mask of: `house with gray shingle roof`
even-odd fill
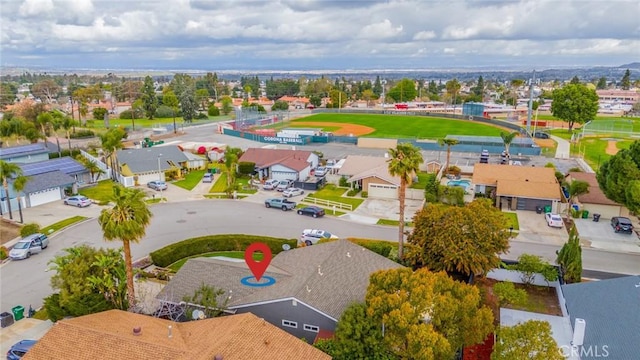
[[[259,179],[265,179],[270,178],[278,180],[285,180],[304,181],[311,175],[311,170],[316,168],[319,163],[319,159],[318,155],[310,151],[302,150],[276,149],[266,148],[248,148],[240,158],[238,162],[251,162],[255,163],[255,169],[258,173]]]
[[[575,326],[576,319],[582,319],[586,322],[582,349],[578,350],[582,360],[601,358],[616,360],[638,359],[640,352],[640,276],[635,275],[612,279],[563,285],[561,288],[566,304],[567,311],[570,316],[572,326]]]
[[[140,149],[124,149],[117,152],[118,167],[121,180],[124,186],[131,186],[143,184],[160,179],[165,180],[165,171],[177,171],[181,176],[183,169],[189,169],[189,163],[190,159],[176,146],[160,146]]]
[[[220,300],[228,299],[228,311],[234,313],[252,313],[279,327],[293,335],[311,342],[320,330],[334,331],[338,320],[346,308],[354,302],[364,301],[370,275],[375,271],[402,267],[403,266],[347,240],[339,240],[281,252],[273,258],[264,275],[274,279],[275,283],[269,286],[255,287],[244,285],[240,280],[253,276],[243,260],[234,259],[196,258],[188,260],[178,272],[156,297],[162,303],[179,304],[185,296],[192,296],[201,285],[205,284],[225,291]]]

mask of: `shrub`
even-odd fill
[[[569,169],[568,172],[583,172],[581,168],[577,167],[573,167]]]
[[[87,138],[94,137],[95,135],[95,133],[93,131],[89,130],[78,130],[75,132],[70,134],[70,138],[74,139],[83,138]]]
[[[255,170],[255,163],[253,162],[239,162],[238,165],[238,173],[244,175],[248,175],[252,174]]]
[[[196,119],[208,119],[208,117],[207,113],[200,112],[196,115]]]
[[[450,166],[448,169],[447,174],[451,174],[457,176],[459,176],[461,172],[461,169],[459,167],[455,166]]]
[[[543,167],[548,168],[554,168],[555,170],[555,165],[551,162],[549,162]]]
[[[359,193],[361,189],[360,188],[356,188],[351,190],[350,189],[347,193],[347,196],[354,196],[358,194]]]
[[[61,155],[62,157],[71,156],[71,157],[76,158],[79,154],[80,156],[80,150],[75,148],[70,151],[69,149],[62,149],[61,151]],[[58,153],[56,152],[52,152],[54,153],[49,153],[49,158],[52,159],[60,157]]]
[[[438,202],[439,194],[439,186],[436,173],[427,174],[425,190],[425,201],[430,203],[434,203]]]
[[[363,247],[382,256],[389,258],[391,251],[396,247],[395,243],[389,241],[379,240],[375,240],[359,238],[347,238],[346,240]],[[335,240],[324,239],[319,241],[319,243],[324,243],[331,242]]]
[[[174,111],[171,107],[164,105],[160,105],[157,109],[155,115],[158,118],[173,118],[175,114],[176,116],[177,114],[177,110],[174,115]]]
[[[166,267],[179,260],[195,255],[218,251],[243,251],[251,244],[255,242],[261,242],[267,245],[271,250],[274,255],[282,251],[282,246],[287,243],[291,248],[295,248],[297,244],[297,239],[288,239],[242,234],[224,234],[222,235],[211,235],[188,239],[167,246],[155,251],[150,254],[152,260],[155,265],[162,267]]]
[[[208,111],[208,115],[211,116],[220,116],[220,109],[216,106],[212,104],[212,105],[209,106]]]
[[[465,191],[462,187],[452,186],[439,185],[439,189],[438,191],[440,195],[440,201],[452,205],[457,205],[459,206],[464,205],[464,195]]]
[[[339,186],[342,187],[348,187],[349,185],[349,181],[348,183],[347,177],[343,176],[339,178]]]
[[[363,198],[368,198],[368,192],[366,191],[362,191],[361,196]]]
[[[133,113],[131,109],[130,109],[122,111],[119,115],[120,119],[133,119]],[[136,119],[140,119],[144,118],[144,111],[141,109],[136,109],[135,112],[135,117]]]
[[[28,223],[23,226],[20,231],[20,234],[23,238],[30,235],[40,232],[41,229],[39,224],[35,223]]]
[[[271,109],[272,111],[281,110],[288,110],[289,108],[289,104],[285,101],[278,100],[274,102],[274,104]]]
[[[495,284],[493,288],[494,294],[498,297],[500,305],[506,305],[508,304],[516,306],[523,306],[527,304],[528,300],[528,295],[526,291],[522,289],[516,289],[514,283],[507,281],[501,282]]]
[[[6,247],[2,246],[0,246],[0,261],[5,260],[8,256],[8,249]]]
[[[98,108],[94,108],[92,112],[93,118],[96,120],[103,120],[105,115],[106,113],[107,115],[107,109],[100,107],[96,107]]]

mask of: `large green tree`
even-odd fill
[[[421,150],[410,143],[398,143],[396,147],[388,150],[389,155],[388,166],[388,171],[392,176],[396,176],[400,178],[400,184],[398,197],[399,199],[399,229],[398,239],[399,243],[398,252],[398,258],[402,261],[404,254],[404,237],[406,190],[407,186],[411,184],[413,178],[417,173],[423,161]]]
[[[518,134],[520,133],[516,131],[515,131],[510,133],[504,132],[500,132],[500,137],[502,138],[505,148],[506,153],[509,154],[510,152],[509,147],[510,149],[510,145]]]
[[[15,163],[11,163],[0,159],[0,181],[4,190],[7,207],[10,219],[13,219],[10,200],[9,191],[9,182],[21,176],[23,176],[23,172],[19,165]]]
[[[451,99],[451,104],[456,104],[458,100],[457,97],[460,91],[461,87],[461,86],[460,82],[455,78],[454,79],[447,81],[445,85],[446,91],[448,95]]]
[[[153,119],[155,115],[157,109],[159,105],[158,99],[156,95],[155,89],[154,82],[151,76],[146,76],[143,83],[141,90],[143,106],[145,114],[148,119]]]
[[[49,104],[53,102],[58,96],[61,92],[61,88],[53,79],[49,78],[38,82],[33,85],[31,89],[33,95],[40,99],[44,102]]]
[[[113,187],[113,195],[111,200],[115,204],[112,208],[102,210],[98,220],[103,232],[104,239],[108,241],[121,241],[123,245],[124,259],[126,273],[127,289],[127,295],[129,306],[135,306],[135,292],[133,278],[133,270],[130,243],[139,241],[146,235],[146,228],[150,223],[152,215],[145,200],[145,194],[143,190],[132,188],[126,188],[119,185]]]
[[[565,243],[558,253],[556,263],[561,266],[563,273],[563,278],[566,283],[572,283],[581,282],[582,270],[582,255],[579,237],[575,226],[572,226],[567,243]]]
[[[169,88],[166,88],[166,91],[164,91],[163,98],[162,100],[164,105],[169,107],[172,109],[173,119],[173,126],[174,134],[177,133],[176,120],[176,114],[179,108],[179,101],[177,97],[173,91]]]
[[[497,340],[490,360],[560,360],[564,359],[560,350],[552,334],[551,325],[546,321],[530,320],[523,323],[507,327],[500,327],[497,334]]]
[[[575,124],[583,124],[595,118],[599,107],[598,102],[599,98],[595,90],[589,89],[586,85],[579,83],[573,83],[567,85],[562,88],[554,90],[552,94],[553,101],[551,107],[551,111],[554,116],[568,123],[569,131],[572,131]]]
[[[492,311],[484,305],[479,290],[475,287],[456,281],[443,272],[434,273],[422,268],[414,272],[410,268],[376,271],[371,276],[366,296],[367,314],[371,321],[384,329],[382,342],[386,349],[402,359],[430,360],[445,359],[452,359],[456,350],[464,346],[480,343],[494,330]]]
[[[597,179],[601,189],[608,198],[626,206],[630,210],[637,213],[640,212],[640,140],[635,140],[628,149],[622,149],[603,164],[597,172]]]
[[[631,82],[630,78],[631,74],[629,69],[627,69],[622,77],[620,85],[623,90],[629,90],[631,87]]]
[[[477,199],[463,207],[456,207],[439,204],[428,204],[414,216],[414,228],[408,239],[409,243],[415,245],[411,253],[407,256],[410,263],[417,267],[423,266],[436,271],[442,270],[459,272],[465,274],[483,275],[500,265],[500,254],[506,252],[509,248],[509,232],[505,231],[507,224],[505,216],[495,207],[489,199]]]
[[[403,78],[388,91],[387,96],[392,99],[396,102],[405,102],[414,101],[417,96],[417,92],[414,81],[407,78]]]
[[[51,279],[51,287],[58,292],[44,299],[45,307],[50,320],[56,321],[66,316],[80,316],[115,308],[127,310],[126,295],[126,281],[124,267],[120,251],[113,249],[97,249],[83,245],[77,247],[65,249],[63,254],[57,256],[49,262],[50,270],[55,271]]]

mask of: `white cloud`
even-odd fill
[[[413,40],[419,41],[430,40],[436,38],[437,34],[433,31],[420,31],[413,36]]]
[[[52,0],[25,0],[19,8],[19,15],[24,17],[37,16],[35,15],[45,14],[53,10],[54,6]]]
[[[384,19],[382,22],[370,24],[363,27],[359,33],[358,37],[362,39],[385,39],[392,38],[402,33],[403,27],[402,25],[394,27],[389,19]]]

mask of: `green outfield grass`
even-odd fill
[[[296,123],[311,122],[327,122],[363,125],[376,129],[373,133],[364,136],[368,137],[397,138],[413,138],[436,139],[443,138],[448,135],[500,136],[500,132],[508,130],[475,122],[442,118],[415,116],[383,115],[357,114],[327,114],[318,114],[290,121],[287,126],[295,127]],[[332,131],[336,128],[333,126],[323,129],[327,131]],[[300,124],[299,127],[314,127],[309,125]]]

